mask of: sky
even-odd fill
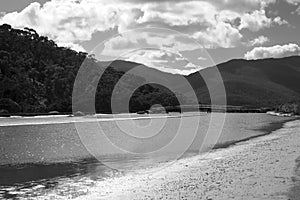
[[[40,35],[44,35],[53,40],[60,46],[65,46],[75,50],[87,52],[94,55],[99,60],[108,60],[121,59],[140,63],[166,72],[180,74],[189,74],[204,68],[233,59],[242,59],[253,60],[267,58],[278,58],[296,55],[300,55],[300,0],[108,0],[0,0],[0,24],[8,23],[15,28],[23,28],[27,27],[35,29]]]

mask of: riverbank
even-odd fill
[[[168,113],[166,114],[173,113],[177,113],[204,112],[208,113],[212,112],[231,113],[266,113],[272,109],[270,108],[264,107],[258,108],[260,107],[250,107],[238,106],[234,106],[226,105],[228,106],[216,105],[182,105],[180,106],[168,106],[164,108],[155,108],[152,110],[142,110],[135,113],[136,112],[130,113],[115,113],[115,115],[124,115],[147,114],[152,113],[161,114]],[[9,117],[13,116],[26,117],[52,116],[61,116],[61,115],[70,117],[77,116],[102,115],[114,115],[110,113],[87,113],[79,111],[77,112],[66,112],[50,111],[52,112],[38,113],[0,113],[0,117]]]
[[[226,149],[216,150],[205,155],[182,159],[172,165],[157,172],[149,174],[143,171],[142,174],[136,173],[128,174],[123,177],[119,177],[105,181],[99,182],[92,187],[87,188],[86,195],[77,198],[80,199],[181,199],[241,199],[289,199],[291,195],[289,191],[293,192],[294,184],[293,180],[296,163],[295,161],[300,154],[300,121],[289,122],[281,129],[276,131],[272,134],[244,142],[239,143]],[[296,197],[300,192],[296,189],[297,194],[293,195]]]

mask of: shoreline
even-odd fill
[[[221,105],[222,109],[218,108],[220,106],[214,105],[216,106],[209,106],[211,110],[206,110],[208,106],[203,106],[205,107],[204,111],[203,109],[195,109],[183,111],[183,112],[175,110],[176,111],[169,111],[169,113],[185,113],[204,112],[229,113],[264,113],[268,114],[269,111],[264,111],[267,109],[259,108],[243,108],[245,109],[237,108],[234,109],[230,108],[224,109]],[[14,117],[16,116],[25,118],[36,117],[58,116],[75,117],[76,117],[76,112],[61,112],[53,113],[49,112],[41,113],[24,113],[20,112],[22,113],[10,113],[0,114],[0,118],[7,118]],[[144,115],[142,114],[138,114],[137,112],[129,113],[123,113],[121,112],[119,113],[79,113],[83,115],[78,115],[80,116],[84,116],[103,115]],[[158,114],[165,114],[163,113],[155,113]],[[236,107],[240,107],[242,106],[238,106]],[[187,108],[182,108],[185,109]],[[57,111],[52,111],[55,112]]]
[[[218,149],[222,149],[227,148],[231,146],[235,145],[241,142],[245,142],[253,139],[261,137],[266,136],[270,134],[272,134],[272,132],[276,131],[283,128],[286,123],[298,120],[300,119],[300,117],[294,117],[296,118],[287,119],[283,121],[279,122],[272,122],[259,129],[257,129],[257,131],[261,131],[265,133],[254,136],[249,137],[241,140],[231,141],[224,143],[217,143],[213,148],[213,150]]]
[[[288,192],[294,187],[294,183],[293,179],[295,166],[295,161],[300,155],[299,143],[300,139],[300,120],[286,123],[282,129],[276,131],[269,135],[239,143],[226,149],[218,149],[203,155],[196,156],[189,158],[184,158],[169,167],[152,174],[145,173],[145,171],[141,171],[141,174],[135,173],[130,173],[122,177],[117,177],[106,181],[100,182],[92,188],[90,188],[85,196],[81,196],[76,199],[83,199],[101,197],[100,199],[170,199],[178,198],[189,199],[244,199],[289,199],[292,195]],[[297,193],[293,195],[298,198],[299,190],[296,188]],[[290,127],[294,128],[292,133]]]
[[[156,119],[175,118],[187,117],[204,116],[208,113],[198,112],[188,112],[190,113],[179,114],[175,113],[169,114],[160,114],[142,115],[126,113],[127,114],[102,114],[82,116],[55,115],[44,116],[22,117],[17,116],[9,117],[0,117],[0,127],[17,126],[36,125],[40,125],[63,124],[77,123],[94,122],[98,122],[115,121],[138,120]],[[44,121],[48,119],[50,121]],[[11,123],[15,121],[15,123]]]
[[[156,114],[140,115],[135,113],[113,114],[103,114],[80,116],[58,115],[45,115],[25,117],[21,116],[1,117],[0,115],[0,127],[18,126],[35,125],[43,125],[60,124],[79,123],[86,122],[115,121],[138,120],[154,119],[175,118],[188,117],[203,116],[208,115],[211,113],[199,112],[185,112],[187,113],[176,114],[178,113],[164,114]],[[291,121],[296,120],[300,118],[300,116],[285,117],[281,116],[276,116],[283,119],[288,117],[288,119],[282,121],[281,124]],[[217,147],[220,148],[225,148],[240,141],[231,141],[230,144],[221,144],[226,147]],[[271,129],[266,134],[273,131],[279,128]],[[256,136],[254,137],[259,137],[264,135],[265,134]],[[268,113],[259,113],[263,114],[270,115]],[[238,114],[245,114],[243,113],[235,113]],[[260,130],[265,130],[265,127]],[[272,125],[272,124],[266,126],[268,127]],[[48,119],[50,121],[44,121]],[[277,122],[273,124],[277,125]],[[280,129],[283,126],[279,126]]]

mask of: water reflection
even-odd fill
[[[98,160],[90,158],[92,159],[87,159],[76,162],[46,165],[40,164],[35,164],[15,166],[8,166],[10,165],[0,167],[0,198],[9,199],[14,199],[18,197],[23,198],[29,197],[33,197],[40,194],[43,191],[51,190],[56,187],[65,180],[72,180],[75,182],[79,182],[87,178],[91,180],[98,181],[112,175],[115,171],[108,168],[102,164]]]

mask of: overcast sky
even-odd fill
[[[235,58],[254,59],[300,55],[300,0],[163,0],[35,0],[0,0],[0,24],[7,23],[16,28],[30,27],[36,30],[39,34],[47,36],[61,46],[67,46],[76,50],[95,54],[98,59],[103,60],[121,59],[138,62],[165,71],[173,73],[187,74],[206,67]]]

